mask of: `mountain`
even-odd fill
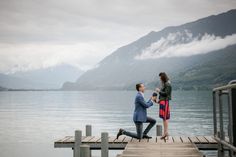
[[[0,91],[7,91],[8,89],[4,87],[1,87],[0,85]]]
[[[235,63],[236,57],[235,53],[236,47],[235,32],[236,34],[236,10],[232,10],[218,15],[214,15],[192,22],[178,26],[171,26],[157,32],[153,31],[139,39],[129,44],[118,49],[101,61],[97,67],[84,73],[76,82],[65,82],[62,88],[64,90],[76,90],[129,89],[133,89],[135,83],[140,82],[146,83],[148,87],[153,88],[157,85],[158,79],[157,74],[162,71],[166,72],[170,75],[174,88],[179,89],[200,89],[211,88],[227,82],[236,77],[236,67]]]
[[[59,65],[52,67],[47,68],[28,71],[22,72],[18,72],[11,74],[5,75],[7,74],[0,74],[0,86],[4,86],[5,87],[15,89],[57,89],[61,87],[64,82],[69,81],[76,81],[76,80],[83,72],[83,71],[70,65],[62,64],[63,65]]]
[[[0,85],[8,88],[16,88],[14,89],[24,88],[28,89],[33,87],[38,85],[37,84],[36,82],[36,84],[30,80],[19,78],[3,74],[0,74]]]

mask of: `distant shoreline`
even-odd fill
[[[62,91],[59,89],[1,89],[0,92],[9,91]]]
[[[18,92],[23,91],[63,91],[67,92],[76,91],[133,91],[136,89],[103,89],[87,90],[70,90],[54,89],[7,89],[3,90],[0,90],[0,92],[5,92],[20,91]],[[174,91],[208,91],[213,89],[174,89]],[[147,91],[154,91],[151,89],[147,89]]]

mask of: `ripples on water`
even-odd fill
[[[129,130],[134,131],[135,127],[132,121],[133,103],[136,91],[89,91],[82,92],[41,91],[25,92],[0,92],[0,157],[41,157],[43,152],[45,157],[49,156],[66,157],[72,157],[72,153],[71,149],[53,149],[53,141],[67,135],[73,135],[76,128],[84,129],[85,124],[91,124],[93,127],[93,135],[99,135],[103,131],[107,131],[111,135],[115,135],[118,129],[122,127]],[[171,135],[211,135],[213,131],[212,112],[212,98],[211,91],[174,91],[171,103],[171,117],[169,131]],[[158,107],[154,106],[148,110],[149,115],[157,119],[157,123],[162,123],[158,116]],[[144,96],[148,98],[152,91],[147,91]],[[155,135],[155,129],[151,129],[150,135]]]

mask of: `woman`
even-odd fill
[[[164,133],[161,139],[168,139],[169,136],[168,131],[168,121],[170,118],[170,112],[169,101],[171,100],[171,96],[172,88],[168,77],[165,72],[161,72],[159,75],[162,87],[160,88],[162,89],[156,88],[156,90],[159,94],[159,102],[160,106],[159,111],[159,117],[163,119]]]

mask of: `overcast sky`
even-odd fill
[[[167,26],[177,25],[192,21],[207,16],[224,12],[236,8],[236,0],[140,0],[43,0],[0,0],[0,72],[4,73],[21,70],[30,70],[52,66],[63,63],[68,63],[76,66],[84,70],[88,69],[92,67],[105,57],[121,46],[125,45],[152,31],[157,31],[162,29]]]

